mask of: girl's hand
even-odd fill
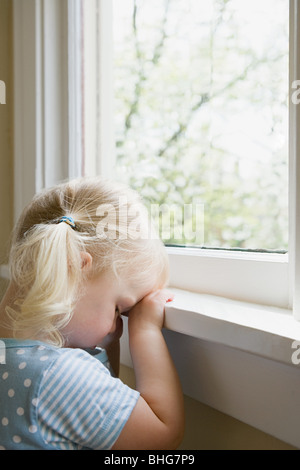
[[[166,289],[162,289],[151,293],[146,296],[131,309],[128,316],[129,318],[129,328],[135,327],[142,328],[157,328],[162,329],[164,324],[165,312],[165,307],[166,303],[173,300],[174,296],[170,291]]]

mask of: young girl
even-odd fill
[[[21,216],[14,233],[10,256],[11,283],[0,305],[0,339],[5,342],[6,364],[0,364],[0,449],[175,449],[181,441],[183,430],[183,400],[178,378],[161,332],[164,321],[164,305],[173,297],[165,288],[168,276],[167,257],[162,243],[153,233],[143,205],[135,193],[121,186],[97,178],[75,180],[45,191],[34,198]],[[122,329],[121,315],[127,315],[130,347],[136,380],[136,390],[132,390],[116,378],[118,371],[118,347]],[[110,374],[106,353],[115,373]]]

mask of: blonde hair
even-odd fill
[[[41,339],[61,347],[65,343],[60,331],[71,319],[74,304],[81,294],[82,281],[87,277],[82,268],[81,252],[87,252],[93,257],[93,268],[88,277],[96,276],[105,271],[112,271],[116,277],[125,275],[133,285],[151,283],[152,288],[162,288],[168,281],[168,262],[165,248],[153,231],[153,226],[137,193],[119,184],[99,178],[82,178],[58,185],[37,195],[24,210],[14,231],[10,253],[10,269],[11,279],[17,287],[18,297],[15,303],[16,308],[7,307],[6,311],[13,326],[14,336]],[[75,228],[60,222],[63,216],[73,217],[75,224]]]

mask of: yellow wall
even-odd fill
[[[12,0],[0,0],[0,80],[4,81],[6,85],[6,104],[0,105],[0,264],[5,263],[9,237],[12,229],[13,219],[13,67],[12,60],[13,56],[12,51]]]

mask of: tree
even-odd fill
[[[287,249],[287,146],[285,140],[285,118],[287,114],[287,90],[288,46],[288,15],[284,14],[285,0],[272,1],[272,25],[260,46],[251,36],[257,33],[252,9],[252,17],[246,18],[241,8],[241,4],[250,8],[251,2],[231,0],[190,1],[184,0],[155,0],[148,2],[141,0],[115,0],[115,13],[124,14],[123,22],[126,26],[116,42],[115,59],[116,122],[116,136],[119,176],[140,192],[149,208],[154,204],[179,206],[174,218],[181,225],[183,205],[201,202],[205,209],[205,245],[219,247],[266,249]],[[166,243],[187,244],[194,243],[183,236],[180,240],[173,232],[164,239]],[[185,220],[191,230],[196,217],[191,213],[189,221]],[[248,128],[239,125],[242,120],[249,122]],[[269,8],[267,0],[260,8]]]

